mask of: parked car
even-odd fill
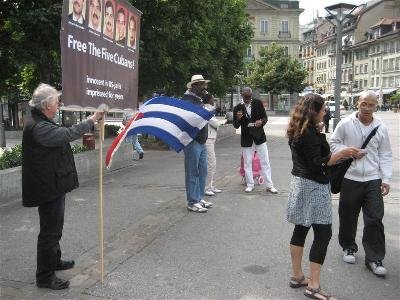
[[[336,106],[335,101],[327,101],[326,100],[325,105],[329,107],[330,113],[332,118],[334,117],[336,108],[335,106],[335,104]],[[345,111],[345,107],[341,104],[340,105],[340,115],[344,114],[346,110]]]

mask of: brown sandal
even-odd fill
[[[306,279],[304,275],[299,279],[295,278],[296,277],[291,277],[290,279],[289,286],[292,288],[298,288],[303,287],[308,285],[308,277],[306,281]]]
[[[304,295],[309,298],[313,299],[322,300],[336,300],[336,298],[334,298],[323,291],[322,292],[321,288],[314,289],[308,286],[304,292]]]

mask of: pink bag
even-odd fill
[[[254,153],[252,161],[252,165],[253,177],[257,183],[258,182],[259,184],[263,184],[264,180],[261,174],[261,166],[260,159],[256,151],[254,151]],[[244,163],[243,154],[241,154],[241,164],[239,172],[240,176],[242,176],[242,183],[246,184],[245,183],[245,178]]]

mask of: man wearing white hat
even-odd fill
[[[206,212],[212,205],[213,203],[203,200],[207,175],[207,152],[205,143],[208,137],[208,125],[201,129],[195,139],[184,148],[185,162],[184,160],[185,170],[185,183],[187,199],[188,204],[187,209],[190,211],[202,213]],[[207,85],[210,80],[205,80],[202,75],[193,75],[190,82],[186,84],[188,89],[183,96],[182,100],[187,101],[200,106],[204,106],[202,99],[207,93]]]

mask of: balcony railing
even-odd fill
[[[278,37],[281,38],[291,38],[291,33],[288,31],[279,31]]]

